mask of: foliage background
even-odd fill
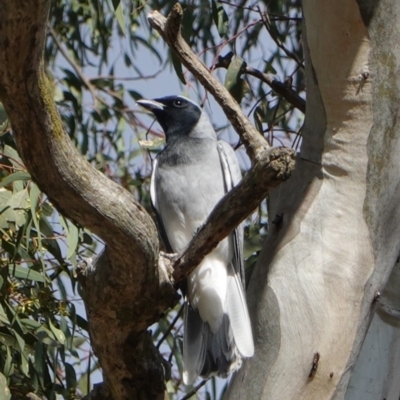
[[[171,94],[171,80],[180,81],[182,93],[205,105],[219,135],[232,144],[237,151],[244,169],[249,165],[238,138],[231,130],[215,104],[184,69],[147,23],[146,14],[154,8],[166,15],[173,5],[172,1],[54,0],[49,21],[46,51],[47,70],[54,83],[54,94],[67,132],[87,161],[131,192],[151,212],[148,189],[151,160],[163,146],[162,132],[143,111],[135,107],[135,101],[155,91],[160,96]],[[73,224],[58,213],[32,180],[18,154],[7,118],[0,103],[0,230],[1,238],[0,263],[0,398],[25,399],[29,392],[40,397],[74,399],[82,398],[101,377],[96,359],[91,350],[84,307],[80,297],[76,271],[79,263],[88,262],[104,247],[101,241],[84,228]],[[303,114],[285,99],[275,94],[264,80],[258,79],[248,73],[249,67],[280,81],[304,97],[303,58],[301,44],[301,1],[252,2],[245,0],[235,2],[194,0],[184,3],[183,35],[194,50],[217,75],[253,120],[258,130],[274,145],[299,145]],[[188,398],[197,392],[200,398],[215,399],[220,397],[225,381],[200,382],[195,388],[181,385],[182,364],[181,353],[182,323],[180,319],[181,309],[179,305],[175,309],[168,311],[156,326],[151,327],[155,343],[171,365],[171,378],[166,385],[171,398]],[[267,230],[267,206],[263,203],[246,223],[245,257],[248,278],[257,258],[263,237]]]

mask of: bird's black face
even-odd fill
[[[184,135],[189,133],[197,123],[199,121],[202,111],[199,106],[187,98],[180,96],[170,96],[151,100],[139,100],[137,103],[146,108],[154,114],[157,120],[163,129],[167,137]]]

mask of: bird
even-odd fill
[[[152,113],[165,133],[166,145],[153,161],[150,189],[151,200],[155,212],[161,238],[168,252],[178,253],[184,250],[221,198],[241,180],[241,172],[235,152],[227,142],[218,139],[215,131],[207,115],[198,104],[183,96],[169,96],[151,100],[143,99],[136,102]],[[211,251],[187,278],[182,290],[184,295],[183,380],[185,385],[192,385],[199,376],[206,378],[215,375],[226,378],[229,374],[241,367],[243,359],[252,357],[254,353],[253,335],[246,301],[243,256],[243,223]]]

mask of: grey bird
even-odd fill
[[[168,251],[179,253],[186,247],[199,227],[203,224],[220,199],[241,180],[241,173],[236,156],[230,145],[223,141],[218,141],[216,134],[207,116],[197,104],[182,96],[170,96],[152,100],[138,100],[139,104],[152,112],[165,132],[167,145],[154,161],[151,182],[151,199],[157,216],[160,234]],[[185,301],[184,322],[183,357],[184,370],[183,379],[186,385],[193,384],[199,375],[206,378],[213,374],[224,377],[241,367],[242,359],[253,356],[254,348],[252,332],[245,295],[243,256],[243,228],[241,224],[209,254],[205,258],[189,276],[183,290]]]

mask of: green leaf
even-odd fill
[[[11,197],[12,195],[11,191],[2,188],[1,190],[0,188],[0,209],[6,205],[8,201]]]
[[[268,73],[272,73],[272,74],[276,75],[277,73],[276,69],[274,68],[271,62],[265,61],[264,61],[266,64],[264,72]]]
[[[253,114],[255,126],[258,131],[262,134],[263,134],[263,128],[262,123],[260,117],[258,113],[258,107],[254,112]]]
[[[243,72],[246,67],[244,60],[237,56],[233,56],[227,71],[224,85],[234,98],[240,104],[242,98],[244,93],[244,81],[240,78]]]
[[[54,326],[50,320],[48,321],[50,329],[59,343],[63,345],[64,345],[65,341],[65,336],[63,332],[59,329],[58,329]]]
[[[16,217],[14,212],[8,203],[12,195],[12,193],[4,188],[0,188],[0,228],[4,229],[8,229],[9,225],[9,221],[13,221]]]
[[[10,276],[14,276],[15,278],[22,279],[26,279],[30,280],[44,283],[46,281],[44,275],[30,268],[25,267],[21,265],[9,265],[9,272]]]
[[[185,41],[189,44],[190,44],[190,38],[192,34],[193,30],[193,26],[195,18],[195,17],[194,13],[190,10],[189,9],[185,9],[183,15],[181,25],[181,34]]]
[[[3,400],[10,400],[11,398],[11,393],[9,389],[7,384],[7,380],[5,376],[1,373],[0,374],[0,398]]]
[[[10,335],[4,334],[6,333],[0,333],[0,342],[6,346],[8,346],[15,347],[16,343],[16,342],[15,338]]]
[[[15,215],[15,220],[12,222],[15,222],[18,227],[22,226],[25,224],[27,215],[25,210],[29,207],[28,196],[27,190],[23,190],[21,191],[13,194],[11,198],[9,199],[8,204],[13,208]]]
[[[77,228],[75,224],[68,220],[63,217],[60,218],[60,223],[63,227],[65,231],[67,236],[68,248],[68,253],[66,258],[69,259],[76,254],[76,249],[78,244],[79,238],[79,229]]]
[[[119,25],[124,35],[126,35],[126,28],[124,19],[124,15],[123,11],[122,6],[123,3],[119,0],[112,0],[115,15],[117,19]]]
[[[37,377],[42,388],[44,387],[44,372],[45,364],[43,358],[44,350],[44,346],[42,342],[38,340],[35,344],[34,359],[34,367],[36,371],[37,375]]]
[[[36,330],[35,334],[37,338],[40,342],[52,347],[56,348],[60,346],[59,342],[55,340],[54,335],[50,330],[43,326],[42,326],[37,330]]]
[[[40,249],[42,248],[41,237],[41,233],[39,223],[37,218],[36,211],[38,207],[39,202],[40,190],[36,184],[33,181],[30,186],[30,194],[31,212],[34,225],[37,231],[37,236],[39,248]],[[39,251],[40,257],[43,264],[43,256],[41,251]]]
[[[0,183],[0,187],[3,187],[8,185],[16,181],[24,181],[29,180],[31,179],[31,175],[28,172],[24,171],[18,171],[16,172],[11,174],[2,179]]]
[[[222,4],[217,4],[216,0],[212,0],[212,14],[213,20],[218,30],[219,35],[221,38],[227,34],[228,30],[228,24],[229,20],[228,16],[223,7]]]
[[[45,201],[42,205],[42,214],[46,216],[47,217],[49,217],[53,215],[54,209],[52,205],[47,201]]]
[[[19,346],[19,350],[18,350],[21,354],[24,351],[25,347],[25,340],[14,330],[13,329],[13,334],[15,335],[17,342]]]
[[[1,303],[0,305],[0,321],[1,321],[7,325],[11,324],[10,323],[10,322],[4,309]]]
[[[20,368],[24,375],[29,378],[30,377],[29,372],[29,357],[26,351],[25,351],[20,354],[21,360],[20,364]]]
[[[7,144],[4,148],[4,153],[10,160],[14,167],[19,168],[23,167],[23,162],[19,156],[17,151],[15,149],[8,145]]]
[[[88,332],[88,323],[86,319],[77,314],[76,315],[76,325],[82,329]]]
[[[5,362],[3,371],[6,377],[8,377],[13,374],[14,370],[12,352],[9,346],[7,346],[6,351],[7,351],[6,360]]]
[[[34,330],[42,326],[42,324],[35,320],[28,318],[20,318],[20,321],[22,325],[24,325],[25,328],[30,329],[28,330],[34,329]]]
[[[65,364],[64,362],[66,376],[67,388],[67,389],[71,390],[76,388],[77,382],[76,373],[72,365],[66,362]]]
[[[176,73],[181,82],[185,85],[186,85],[186,81],[182,70],[182,65],[178,57],[174,52],[170,50],[170,55],[173,66]]]

